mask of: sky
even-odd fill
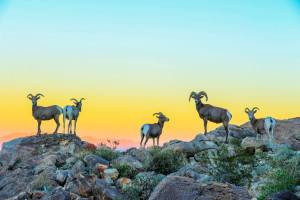
[[[260,111],[256,113],[257,118],[271,116],[277,119],[284,119],[300,116],[300,58],[300,2],[295,0],[237,1],[173,1],[140,1],[136,0],[120,1],[92,0],[88,1],[60,0],[43,1],[37,0],[0,0],[0,136],[22,132],[37,133],[37,122],[32,116],[32,103],[25,97],[29,94],[41,93],[45,96],[38,101],[38,105],[43,106],[58,105],[62,108],[67,105],[72,105],[71,98],[85,98],[77,125],[77,135],[91,137],[125,139],[140,141],[140,127],[145,123],[155,123],[158,119],[152,116],[154,112],[161,112],[171,119],[165,125],[160,141],[165,142],[173,139],[190,140],[203,131],[203,122],[199,117],[193,101],[188,101],[191,92],[207,91],[209,104],[228,109],[233,116],[231,123],[239,125],[249,121],[244,108],[260,107]],[[52,133],[57,125],[52,120],[42,122],[42,132]],[[214,130],[219,124],[208,123],[208,130]],[[62,116],[59,132],[63,132]]]

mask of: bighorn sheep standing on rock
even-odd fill
[[[159,115],[155,117],[159,118],[158,123],[150,124],[144,124],[141,128],[141,138],[140,147],[142,147],[142,143],[145,136],[146,138],[144,144],[144,149],[149,137],[152,138],[153,138],[153,147],[155,144],[155,138],[157,138],[157,146],[159,146],[159,138],[162,133],[163,125],[164,127],[164,122],[169,121],[169,118],[168,118],[160,112],[158,113],[154,113],[153,116],[155,115]]]
[[[70,106],[68,105],[64,107],[63,112],[64,131],[65,134],[65,119],[67,118],[69,121],[68,129],[68,133],[72,133],[72,120],[74,120],[74,135],[76,135],[76,126],[77,120],[79,116],[79,112],[81,112],[82,103],[83,102],[81,101],[86,99],[82,98],[81,99],[79,102],[75,99],[73,98],[69,101],[72,101],[73,100],[76,106]]]
[[[30,94],[26,97],[29,98],[32,102],[32,114],[34,118],[38,121],[38,130],[37,135],[40,135],[41,133],[41,128],[40,128],[42,119],[43,120],[49,120],[54,119],[57,125],[56,130],[55,129],[54,133],[58,133],[57,132],[60,126],[59,117],[62,113],[62,108],[56,105],[51,106],[47,107],[37,106],[37,100],[40,99],[40,95],[41,96],[45,97],[41,94],[38,94],[34,96],[31,94]]]
[[[261,135],[261,138],[263,142],[263,137],[262,135],[267,133],[269,138],[269,142],[271,149],[273,146],[273,142],[274,138],[273,133],[274,135],[274,130],[276,123],[275,119],[271,117],[269,117],[258,119],[255,118],[254,115],[259,109],[256,107],[255,107],[251,110],[248,108],[245,109],[245,111],[248,115],[253,129],[257,134],[256,140],[258,137],[258,135]],[[270,136],[270,132],[271,130],[271,134]]]
[[[205,136],[207,133],[207,122],[210,121],[216,123],[223,123],[226,133],[226,138],[225,143],[228,143],[228,138],[230,135],[230,131],[228,126],[232,116],[228,110],[210,105],[208,104],[204,104],[201,102],[201,98],[206,97],[207,102],[208,98],[207,94],[203,91],[202,91],[198,93],[198,94],[194,92],[191,92],[189,99],[194,98],[195,100],[196,106],[196,110],[198,111],[200,118],[204,120]]]

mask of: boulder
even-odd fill
[[[112,185],[114,184],[114,182],[111,178],[110,176],[105,173],[102,174],[102,179],[109,184]]]
[[[176,150],[178,150],[184,153],[187,157],[191,157],[195,154],[200,151],[215,149],[219,148],[218,147],[216,144],[204,135],[202,134],[198,134],[194,139],[189,142],[186,142],[178,140],[171,140],[170,142],[166,143],[164,143],[162,152],[163,151],[165,151],[169,149]]]
[[[143,149],[138,149],[134,147],[135,148],[131,148],[127,151],[127,155],[130,155],[137,159],[141,162],[145,162],[151,159],[152,157],[152,156],[147,150]]]
[[[101,157],[100,157],[96,155],[87,155],[86,157],[85,155],[84,161],[86,164],[86,165],[90,167],[91,170],[96,164],[98,164],[109,165],[109,162]]]
[[[158,184],[150,196],[149,200],[171,200],[194,199],[215,199],[246,200],[250,200],[250,197],[248,193],[245,189],[229,184],[221,184],[213,182],[206,184],[202,184],[198,183],[193,179],[185,177],[175,176],[171,176],[166,178]]]
[[[120,190],[121,190],[127,186],[129,186],[131,183],[132,182],[131,179],[123,177],[121,178],[120,178],[115,182],[115,186]]]
[[[242,148],[247,149],[253,149],[263,151],[268,151],[269,147],[269,144],[268,143],[264,143],[259,139],[254,138],[256,137],[247,137],[243,139],[241,144]]]
[[[96,179],[93,186],[92,190],[92,194],[93,194],[95,200],[114,200],[120,198],[120,194],[118,190],[114,187],[113,187],[107,183],[103,180],[99,179]]]
[[[113,166],[120,165],[128,165],[134,169],[138,171],[143,171],[145,169],[145,165],[142,163],[137,159],[132,156],[128,155],[124,155],[126,156],[121,156],[118,158],[112,161]]]
[[[292,192],[283,190],[284,191],[281,191],[277,193],[271,195],[264,200],[300,200],[300,198],[298,197],[294,194]]]
[[[42,197],[42,200],[59,200],[57,199],[62,200],[70,200],[70,195],[67,191],[60,189],[56,189],[48,193]]]
[[[118,170],[114,168],[109,168],[111,169],[105,169],[104,172],[106,174],[113,180],[116,181],[114,180],[118,180],[117,179],[119,175],[119,174]]]
[[[83,172],[85,168],[85,167],[82,161],[80,161],[80,160],[76,162],[73,166],[71,170],[69,171],[68,176],[67,182],[74,180],[76,176],[77,175],[81,173],[83,173]]]
[[[290,136],[287,141],[287,144],[289,148],[295,151],[300,151],[300,134],[297,134]]]
[[[195,180],[200,183],[206,183],[212,180],[212,177],[208,175],[206,169],[199,165],[187,165],[185,166],[177,171],[177,172],[172,173],[167,177],[174,176],[179,176],[191,178]]]
[[[241,142],[244,138],[249,137],[256,137],[256,133],[249,129],[241,126],[233,125],[230,124],[229,126],[230,132],[230,136],[229,138],[231,142],[234,140],[238,140],[236,141]],[[220,127],[206,134],[207,137],[212,141],[219,145],[223,144],[225,142],[227,133],[226,132],[224,128],[224,126],[220,126]]]
[[[68,176],[68,173],[71,171],[69,170],[59,170],[57,173],[56,177],[56,181],[61,185],[63,186],[65,183]]]
[[[98,177],[94,176],[90,176],[84,175],[79,174],[76,179],[76,180],[78,184],[79,191],[81,195],[81,196],[86,197],[88,197],[92,195],[92,189],[94,182],[94,180]]]

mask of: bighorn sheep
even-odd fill
[[[204,135],[208,134],[207,133],[207,122],[210,121],[216,123],[223,123],[226,133],[226,138],[225,143],[228,143],[228,138],[230,135],[230,131],[228,126],[232,116],[228,110],[221,108],[212,106],[212,105],[202,103],[201,100],[205,95],[207,102],[208,98],[207,94],[203,91],[202,91],[198,93],[198,94],[194,92],[191,92],[189,99],[194,98],[195,100],[196,105],[196,109],[198,112],[201,119],[203,119],[204,123],[205,132]]]
[[[34,96],[31,94],[30,94],[26,97],[29,98],[32,102],[32,114],[34,118],[38,121],[38,130],[37,135],[40,135],[41,133],[41,128],[40,128],[42,119],[43,120],[49,120],[54,119],[57,125],[56,129],[55,129],[54,133],[58,133],[57,132],[60,126],[59,117],[62,113],[62,108],[56,105],[51,106],[47,107],[37,106],[37,100],[40,99],[40,95],[41,96],[45,97],[40,93]]]
[[[255,118],[254,115],[259,109],[260,108],[255,107],[251,110],[248,108],[245,109],[245,111],[248,115],[253,129],[257,134],[256,140],[257,138],[258,140],[258,135],[260,135],[263,142],[263,137],[262,135],[267,133],[269,138],[269,142],[271,149],[273,146],[273,142],[274,138],[273,136],[276,123],[275,119],[271,117],[262,118],[258,119]],[[271,130],[271,134],[270,136],[270,132]]]
[[[79,112],[81,112],[82,102],[82,100],[86,100],[84,98],[80,98],[82,99],[78,102],[75,98],[73,98],[69,101],[74,101],[74,104],[77,106],[70,106],[68,105],[64,107],[63,112],[64,131],[65,134],[65,119],[67,118],[69,121],[68,129],[68,133],[72,133],[72,120],[74,120],[74,135],[76,135],[76,126],[77,120],[79,116]]]
[[[142,147],[142,143],[145,136],[146,138],[144,144],[144,148],[149,138],[153,138],[153,147],[155,144],[155,138],[157,138],[157,146],[159,146],[159,138],[162,133],[162,130],[164,126],[164,122],[169,121],[169,118],[168,118],[160,112],[158,113],[154,113],[153,116],[155,115],[159,115],[155,117],[159,118],[158,119],[158,123],[150,124],[144,124],[141,128],[141,138],[140,147]]]

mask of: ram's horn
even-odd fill
[[[201,97],[202,95],[206,97],[206,102],[208,100],[208,96],[207,96],[206,92],[202,91],[197,94]]]
[[[195,92],[191,92],[189,99],[189,102],[191,98],[195,98],[196,95],[197,97],[197,93]]]

